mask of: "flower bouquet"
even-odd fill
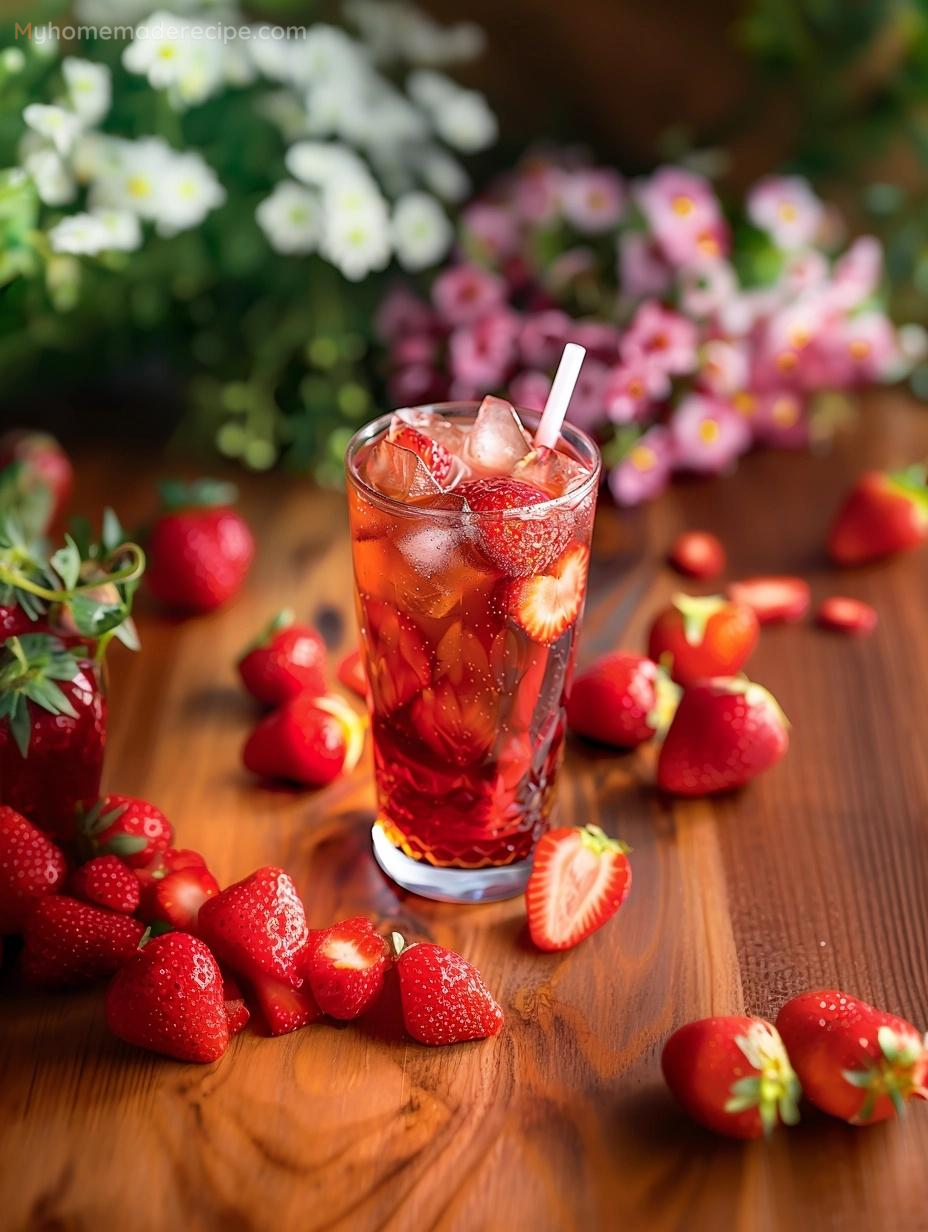
[[[649,177],[627,183],[617,172],[569,154],[532,156],[463,211],[456,261],[433,281],[428,301],[404,286],[393,287],[381,306],[377,324],[388,348],[391,397],[397,406],[502,391],[519,405],[540,409],[550,388],[553,366],[567,340],[585,345],[588,355],[572,404],[570,418],[603,440],[613,496],[624,505],[656,497],[675,472],[715,473],[728,469],[755,444],[799,448],[827,431],[844,391],[901,377],[924,350],[924,334],[915,327],[896,329],[881,305],[881,245],[869,236],[844,245],[841,222],[799,177],[769,177],[752,187],[742,208],[727,212],[705,176],[683,167],[662,167]]]

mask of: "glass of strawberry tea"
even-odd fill
[[[586,588],[589,550],[601,464],[598,448],[584,433],[566,424],[556,437],[556,448],[535,447],[531,434],[540,416],[515,410],[501,399],[487,398],[481,403],[448,403],[385,414],[358,432],[348,447],[346,462],[358,615],[369,688],[378,807],[373,833],[374,853],[383,870],[404,888],[430,898],[459,902],[494,901],[523,892],[535,844],[547,826],[564,735],[564,707]]]

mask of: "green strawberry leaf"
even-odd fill
[[[80,579],[81,559],[81,553],[75,541],[70,535],[66,535],[66,544],[52,555],[50,562],[53,568],[61,580],[63,587],[68,591],[72,590],[77,586]]]
[[[146,848],[148,840],[143,837],[124,834],[117,834],[100,847],[100,853],[113,854],[120,856],[125,856],[138,853]]]

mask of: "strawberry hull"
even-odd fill
[[[582,487],[558,495],[501,475],[490,476],[473,467],[461,487],[433,495],[419,493],[407,503],[386,499],[365,482],[365,449],[380,449],[385,438],[374,431],[349,459],[349,504],[363,660],[369,687],[379,825],[393,847],[410,859],[439,868],[489,869],[525,861],[548,824],[565,729],[564,709],[585,593],[595,499],[595,466],[591,463]],[[464,431],[467,417],[443,418],[437,427]]]

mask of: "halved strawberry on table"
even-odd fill
[[[852,635],[867,636],[874,631],[878,623],[878,613],[874,607],[861,600],[846,596],[830,596],[822,601],[816,612],[816,621],[823,628]]]
[[[567,705],[567,718],[570,729],[588,739],[617,748],[634,748],[666,730],[674,714],[681,692],[664,670],[648,658],[627,652],[615,652],[603,657],[575,678]]]
[[[809,584],[799,577],[784,575],[762,575],[743,579],[730,583],[726,590],[727,595],[733,602],[749,607],[755,614],[760,625],[775,623],[791,623],[801,620],[809,610],[811,601]]]
[[[197,932],[199,912],[205,902],[219,893],[221,887],[206,867],[188,867],[173,870],[156,880],[151,894],[149,911],[147,917],[151,923],[161,922],[181,931]]]
[[[762,772],[776,764],[785,754],[789,746],[788,722],[776,700],[766,689],[742,676],[706,680],[686,689],[660,751],[657,769],[657,783],[662,790],[678,795],[699,796],[741,787]]]
[[[600,928],[616,914],[630,891],[632,876],[628,855],[630,848],[619,840],[611,839],[597,826],[589,825],[584,827],[563,827],[552,830],[542,837],[535,851],[533,868],[525,892],[529,931],[532,941],[539,949],[550,952],[571,948]]]
[[[303,905],[292,879],[281,869],[268,865],[205,901],[200,910],[198,922],[199,934],[220,961],[228,966],[254,996],[270,1033],[276,1035],[287,1033],[316,1020],[320,1012],[301,968],[309,935]]]
[[[574,543],[551,565],[547,572],[513,580],[506,589],[505,605],[508,616],[534,641],[546,645],[554,644],[579,618],[585,597],[589,552],[582,544]]]
[[[170,849],[159,852],[151,862],[142,867],[133,870],[139,882],[140,888],[140,902],[138,913],[141,918],[150,922],[155,918],[155,891],[162,880],[172,872],[187,869],[207,870],[206,861],[200,853],[189,849]]]
[[[353,917],[313,933],[306,949],[302,967],[321,1012],[340,1020],[350,1020],[364,1014],[374,1003],[382,991],[385,973],[390,963],[390,952],[386,942],[375,930],[370,920],[365,917]]]
[[[244,686],[257,700],[271,706],[279,705],[304,692],[317,696],[326,694],[326,646],[316,628],[296,621],[293,611],[286,609],[275,615],[265,628],[240,656],[237,667]]]
[[[20,932],[34,903],[44,896],[56,894],[63,888],[67,872],[67,863],[61,850],[40,830],[15,810],[6,806],[0,806],[0,935]]]

